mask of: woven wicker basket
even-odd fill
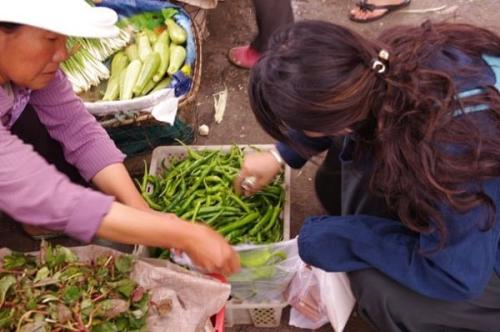
[[[196,117],[194,113],[194,109],[196,105],[196,101],[201,82],[202,66],[202,40],[199,29],[191,18],[191,25],[196,46],[196,58],[193,71],[192,84],[190,91],[180,99],[177,114],[183,121],[190,124],[194,124]],[[143,112],[134,117],[120,120],[112,116],[97,117],[98,122],[105,128],[118,127],[128,125],[141,125],[146,123],[157,122],[150,113]]]

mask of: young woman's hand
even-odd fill
[[[258,152],[249,154],[245,156],[239,175],[234,179],[234,187],[236,192],[246,195],[250,195],[261,190],[265,186],[271,182],[281,170],[282,166],[270,152],[266,151],[267,152]]]

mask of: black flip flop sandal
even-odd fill
[[[366,23],[374,21],[379,19],[383,17],[391,12],[402,8],[410,5],[411,0],[404,0],[401,4],[385,5],[377,5],[371,4],[367,2],[369,0],[362,0],[356,4],[362,12],[372,12],[379,9],[386,9],[385,12],[377,16],[364,19],[357,18],[355,15],[350,14],[349,19],[352,21],[359,23]]]

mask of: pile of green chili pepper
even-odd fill
[[[144,176],[139,186],[143,196],[151,208],[160,211],[174,213],[183,219],[205,223],[221,234],[232,244],[248,243],[257,244],[277,242],[282,240],[283,234],[283,224],[280,215],[284,202],[285,193],[282,185],[283,179],[280,175],[274,182],[267,186],[260,192],[248,197],[242,197],[233,192],[233,180],[238,175],[244,154],[244,150],[234,145],[228,153],[217,150],[205,150],[197,151],[187,148],[187,156],[183,159],[170,160],[168,167],[162,161],[163,171],[156,176],[148,173],[146,164]]]

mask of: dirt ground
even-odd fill
[[[196,143],[202,145],[225,144],[246,144],[273,143],[272,139],[259,128],[249,108],[246,90],[248,71],[236,68],[228,63],[226,56],[229,47],[248,43],[256,32],[255,21],[250,0],[220,0],[217,8],[208,12],[208,37],[203,44],[203,70],[201,87],[198,95],[196,109],[192,117],[197,124],[208,124],[211,130],[208,137],[196,136]],[[292,0],[296,20],[309,19],[321,19],[345,25],[366,35],[373,36],[388,27],[400,24],[415,24],[427,19],[438,21],[447,20],[474,23],[500,32],[500,0],[414,0],[409,9],[416,12],[401,11],[391,14],[383,19],[369,24],[358,24],[350,22],[347,17],[349,10],[354,4],[355,0]],[[293,171],[291,187],[292,194],[291,233],[294,237],[298,232],[305,216],[322,214],[323,210],[315,196],[313,184],[315,165],[309,164],[300,171]],[[0,225],[0,246],[24,251],[38,249],[38,243],[25,236],[18,224],[2,221]],[[223,90],[226,85],[229,93],[226,112],[222,124],[215,124],[213,117],[213,94]],[[354,314],[344,331],[351,332],[364,332],[373,331],[370,327]],[[272,330],[241,325],[225,329],[229,332],[252,332]],[[284,310],[280,327],[273,330],[284,331],[306,331],[288,326],[288,310]],[[131,163],[129,169],[135,174],[142,165]],[[74,241],[64,239],[56,242],[66,245],[75,245]],[[317,331],[331,331],[331,327],[327,325]],[[117,247],[124,251],[131,250],[128,246]],[[440,7],[440,11],[427,11]]]

